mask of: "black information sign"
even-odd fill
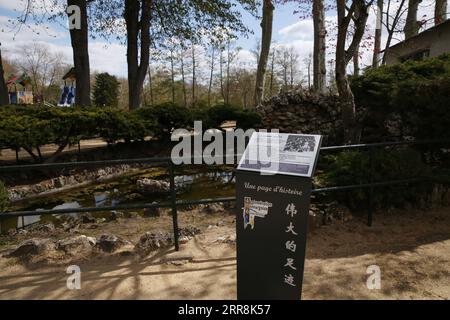
[[[253,170],[245,171],[242,160],[236,176],[236,186],[237,200],[236,204],[237,216],[236,222],[237,242],[237,299],[300,299],[303,277],[307,228],[307,224],[312,183],[310,177],[291,174],[277,174],[265,175]],[[320,136],[313,136],[318,137],[316,145],[309,164],[311,168],[310,173],[313,173],[320,142]]]

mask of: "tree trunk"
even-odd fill
[[[405,39],[407,39],[413,36],[418,34],[419,28],[418,22],[417,19],[417,15],[418,7],[422,0],[409,0],[408,7],[408,11],[404,28]]]
[[[356,109],[353,94],[350,87],[346,71],[348,63],[354,55],[358,47],[363,36],[368,16],[368,12],[364,0],[354,0],[346,15],[346,0],[337,0],[338,32],[336,50],[336,62],[335,71],[336,85],[338,90],[344,130],[344,143],[355,143],[359,140],[357,133]],[[355,29],[351,43],[346,50],[346,41],[349,23],[353,15],[355,16]]]
[[[308,82],[308,90],[311,90],[311,62],[309,59],[308,64],[307,70]]]
[[[313,14],[314,36],[313,63],[313,75],[314,73],[313,81],[314,91],[320,93],[324,92],[326,84],[326,75],[325,52],[326,48],[325,39],[326,35],[325,22],[325,13],[323,0],[313,0]]]
[[[143,85],[149,64],[150,46],[150,20],[151,0],[144,0],[140,1],[132,0],[125,0],[125,9],[124,16],[126,24],[127,34],[127,55],[128,73],[129,95],[129,109],[134,110],[140,107]]]
[[[290,52],[289,61],[290,80],[290,88],[292,91],[294,84],[294,65],[293,56],[293,52]]]
[[[222,99],[225,101],[224,85],[223,82],[223,49],[221,49],[220,56],[220,86]]]
[[[90,97],[91,94],[90,89],[90,66],[88,48],[88,33],[87,10],[87,0],[67,0],[67,6],[75,5],[80,8],[80,15],[81,29],[71,29],[70,34],[76,80],[76,92],[75,103],[78,105],[82,105],[87,106],[91,104]]]
[[[184,62],[183,51],[181,54],[181,73],[182,77],[183,95],[184,107],[187,107],[187,94],[185,78],[184,66]]]
[[[381,38],[382,16],[383,10],[384,0],[377,0],[377,17],[375,34],[374,39],[374,48],[372,62],[372,67],[375,68],[379,66],[379,56],[381,48]]]
[[[196,82],[196,67],[195,50],[195,46],[196,45],[192,44],[192,106],[195,106],[196,100],[196,94],[195,90]]]
[[[227,44],[227,58],[226,83],[226,95],[225,104],[229,104],[230,86],[230,74],[231,56],[230,47],[231,45],[229,41]]]
[[[284,55],[283,60],[284,58],[283,65],[283,72],[284,86],[284,90],[287,90],[288,86],[288,66],[287,61],[288,57],[286,56],[287,54],[288,53],[284,52]]]
[[[275,58],[275,51],[272,52],[271,65],[271,71],[270,84],[269,88],[270,94],[270,96],[273,96],[274,78],[274,74]]]
[[[268,57],[269,55],[272,36],[272,32],[273,16],[274,7],[271,0],[264,0],[263,5],[263,13],[261,25],[262,33],[261,50],[259,56],[256,76],[255,93],[255,105],[257,106],[261,104],[264,97],[265,79]]]
[[[435,5],[435,12],[434,19],[435,25],[437,25],[445,21],[446,20],[447,12],[447,0],[436,0]]]
[[[148,72],[149,82],[150,98],[150,105],[154,105],[154,101],[153,88],[153,82],[151,68],[149,65]]]
[[[171,74],[171,79],[172,103],[175,103],[175,83],[174,66],[173,49],[171,49],[170,52],[170,56]]]
[[[214,69],[214,68],[215,48],[213,44],[211,54],[210,73],[209,83],[208,90],[208,106],[211,107],[211,96],[213,79]]]
[[[1,48],[0,50],[0,105],[8,105],[9,103],[8,91],[4,78],[4,71],[3,66],[1,52]]]

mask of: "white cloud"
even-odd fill
[[[301,20],[293,24],[287,26],[283,28],[278,31],[278,34],[284,38],[297,39],[308,40],[312,40],[313,38],[313,22],[310,18],[306,20]]]
[[[114,75],[119,76],[124,76],[127,74],[126,47],[122,45],[118,44],[109,44],[105,42],[90,42],[89,45],[89,51],[91,71],[107,72]]]
[[[250,51],[245,49],[241,49],[238,54],[236,58],[239,62],[239,63],[243,65],[243,66],[252,67],[256,68],[256,58],[254,54]]]

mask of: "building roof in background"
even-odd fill
[[[437,30],[442,29],[448,27],[450,27],[450,19],[447,19],[447,20],[439,24],[425,30],[419,33],[418,34],[407,39],[389,47],[389,49],[391,49],[401,45],[405,45],[411,41],[413,41],[413,40],[421,37],[425,34],[436,32]]]
[[[76,79],[75,73],[75,69],[73,66],[63,77],[62,79],[64,80],[69,79]]]
[[[21,74],[23,75],[11,74],[7,80],[7,85],[15,84],[19,84],[23,86],[30,85],[32,82],[31,78],[25,73]]]

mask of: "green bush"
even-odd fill
[[[333,155],[329,155],[325,157],[325,161],[318,177],[321,185],[330,186],[340,186],[366,184],[370,182],[369,176],[370,172],[370,153],[367,151],[346,151]],[[377,182],[422,177],[429,177],[431,174],[431,169],[423,163],[420,153],[415,150],[408,148],[403,149],[393,150],[388,149],[373,151],[373,162],[372,181]],[[377,187],[375,189],[374,205],[380,207],[394,206],[401,207],[407,203],[415,203],[423,195],[430,190],[430,183],[413,183],[407,186],[403,185],[397,185]],[[345,194],[339,193],[335,195],[354,209],[361,209],[367,206],[367,189],[360,189],[350,191]]]
[[[262,116],[258,113],[254,111],[248,110],[241,110],[237,115],[236,119],[237,123],[237,127],[240,128],[244,129],[244,130],[252,128],[257,128],[261,125],[262,121]]]
[[[450,77],[450,73],[448,77],[442,77],[427,81],[420,82],[406,81],[399,84],[398,93],[396,101],[403,124],[403,131],[408,135],[421,139],[433,139],[450,138]]]
[[[261,124],[262,118],[259,114],[251,110],[248,110],[233,106],[223,104],[219,104],[207,109],[203,116],[204,122],[208,123],[208,128],[217,128],[225,121],[236,121],[236,127],[246,130],[244,129],[254,128]]]
[[[103,140],[109,143],[113,143],[123,139],[126,142],[143,140],[147,136],[151,134],[151,126],[147,125],[147,121],[142,120],[137,113],[127,112],[115,109],[106,109],[103,111],[97,113],[98,134]]]
[[[140,118],[149,121],[153,124],[153,135],[157,138],[164,140],[170,140],[170,136],[173,130],[179,128],[188,128],[192,127],[193,123],[192,113],[188,108],[171,103],[162,104],[140,108],[136,112]]]
[[[450,113],[448,108],[450,104],[450,55],[446,54],[436,58],[427,59],[422,61],[410,61],[403,63],[376,68],[367,71],[360,77],[352,78],[351,84],[357,106],[365,110],[365,116],[362,120],[364,129],[363,136],[379,141],[390,136],[387,124],[387,120],[397,119],[398,132],[403,138],[408,136],[420,139],[428,138],[433,139],[450,137]]]
[[[6,211],[9,204],[9,198],[7,190],[2,181],[0,181],[0,212],[2,212]]]
[[[112,142],[121,139],[129,140],[142,138],[145,134],[141,124],[135,117],[125,111],[75,107],[71,108],[60,108],[37,106],[18,107],[14,106],[0,107],[0,148],[18,149],[22,148],[32,155],[35,160],[42,161],[40,153],[40,147],[47,144],[55,144],[60,147],[54,154],[58,153],[68,145],[72,145],[84,138],[103,137],[105,141]]]

